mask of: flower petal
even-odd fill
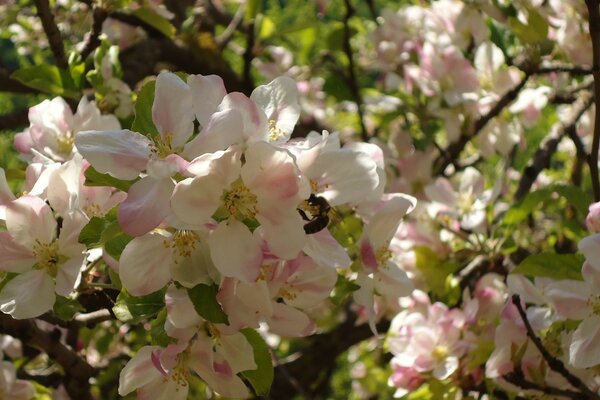
[[[174,183],[170,178],[156,179],[147,176],[136,182],[130,188],[126,200],[120,204],[118,212],[118,220],[124,231],[131,236],[140,236],[148,232],[158,226],[167,216],[170,212],[170,199],[174,189]]]
[[[0,311],[10,315],[16,319],[24,319],[36,317],[52,309],[55,301],[54,283],[51,277],[43,270],[34,270],[20,274],[8,282],[0,292]]]
[[[193,110],[199,123],[205,128],[212,114],[216,111],[218,106],[227,93],[223,82],[222,78],[216,75],[209,75],[205,76],[199,75],[189,75],[187,81],[192,90]]]
[[[193,133],[193,124],[194,116],[192,102],[192,93],[191,88],[174,73],[163,71],[157,76],[154,102],[152,108],[152,117],[164,143],[170,144],[173,149],[183,146],[187,140]]]

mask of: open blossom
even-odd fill
[[[57,162],[63,162],[71,158],[75,151],[74,144],[75,137],[79,132],[92,129],[120,129],[120,122],[113,115],[102,115],[94,102],[90,102],[83,96],[74,115],[65,100],[58,96],[51,100],[47,100],[29,109],[29,116],[30,126],[24,131],[16,135],[14,143],[16,149],[29,159],[35,158],[35,151]]]
[[[0,270],[19,274],[5,285],[0,292],[0,310],[19,319],[36,317],[51,309],[55,301],[55,293],[67,297],[78,283],[83,262],[85,246],[77,242],[79,233],[87,220],[82,214],[75,211],[64,214],[59,234],[57,235],[57,223],[49,206],[39,198],[31,196],[24,196],[6,205],[6,222],[7,232],[0,232],[0,246],[3,256],[0,262]]]

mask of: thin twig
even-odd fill
[[[550,368],[565,378],[572,386],[580,391],[587,399],[600,400],[600,396],[588,388],[578,377],[574,375],[567,369],[562,361],[551,355],[534,332],[521,303],[520,295],[514,294],[512,297],[512,301],[517,309],[520,316],[526,329],[527,335],[541,354],[544,359]]]
[[[4,333],[19,339],[23,342],[42,350],[62,367],[65,372],[66,378],[65,387],[69,395],[74,399],[89,400],[93,399],[90,389],[89,379],[96,375],[96,370],[72,350],[67,347],[57,338],[50,332],[46,332],[37,327],[32,320],[16,320],[8,315],[0,313],[0,332]]]
[[[491,120],[500,114],[503,109],[516,99],[518,95],[529,79],[530,75],[527,71],[522,80],[512,89],[505,93],[491,109],[486,114],[481,116],[470,125],[468,130],[462,134],[456,141],[451,143],[438,157],[434,162],[434,174],[438,175],[444,171],[446,167],[456,160],[468,142],[478,134],[487,124]]]
[[[593,61],[594,90],[596,99],[600,99],[600,17],[599,4],[598,0],[586,0],[589,17],[589,29],[592,43]],[[597,110],[595,114],[594,128],[594,132],[591,151],[588,161],[590,169],[595,202],[600,200],[600,178],[598,170],[598,154],[600,147],[600,112]]]
[[[254,86],[252,77],[251,73],[252,61],[254,57],[255,35],[255,24],[253,20],[249,25],[249,29],[246,36],[247,37],[246,48],[243,55],[243,59],[244,63],[243,68],[243,81],[246,86]]]
[[[56,60],[56,63],[58,67],[65,70],[68,69],[68,64],[61,34],[55,22],[53,13],[50,9],[49,0],[34,0],[37,10],[37,14],[41,21],[43,28],[48,39],[51,50]]]
[[[230,22],[225,30],[219,36],[215,38],[217,44],[220,49],[224,49],[225,47],[233,37],[234,33],[242,26],[245,9],[245,3],[241,3],[237,11]]]
[[[364,121],[363,106],[363,100],[361,95],[357,77],[356,74],[352,48],[350,43],[351,37],[351,31],[349,23],[351,17],[355,14],[355,10],[351,3],[351,0],[345,0],[346,11],[343,22],[344,28],[344,35],[343,46],[344,52],[348,60],[348,74],[347,78],[348,84],[357,107],[357,114],[358,114],[362,140],[366,142],[369,138]]]
[[[573,107],[571,113],[565,121],[554,125],[550,133],[544,140],[523,172],[515,196],[515,200],[520,200],[528,193],[540,172],[549,166],[552,155],[556,152],[559,143],[565,135],[569,135],[574,139],[573,135],[578,135],[574,131],[577,122],[593,102],[593,98],[589,92],[583,92]]]
[[[521,368],[516,368],[515,370],[503,376],[506,381],[526,390],[534,390],[551,395],[564,397],[575,400],[581,400],[581,393],[572,390],[562,389],[547,385],[541,385],[526,379]]]
[[[81,53],[81,57],[84,61],[100,44],[100,35],[102,32],[102,27],[104,22],[108,16],[108,12],[104,8],[97,6],[93,6],[93,22],[91,31],[87,35],[85,40],[85,44]]]

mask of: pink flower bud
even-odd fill
[[[589,230],[596,233],[600,232],[600,202],[595,202],[597,203],[592,203],[589,207],[589,212],[586,218],[586,225]]]

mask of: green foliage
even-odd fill
[[[416,261],[415,263],[417,268],[422,275],[429,291],[439,299],[444,300],[451,304],[457,301],[461,292],[452,274],[459,269],[459,265],[452,261],[445,261],[439,258],[435,251],[427,247],[419,246],[415,248]]]
[[[99,172],[91,166],[86,169],[84,176],[85,175],[86,180],[85,183],[86,186],[103,186],[114,187],[122,191],[127,192],[131,186],[136,180],[129,181],[118,179],[114,177],[109,174],[104,174]]]
[[[72,320],[75,314],[84,310],[83,306],[76,300],[57,295],[56,298],[55,303],[53,307],[53,311],[56,316],[62,320],[67,321]]]
[[[156,81],[154,80],[150,80],[144,84],[138,94],[135,106],[135,117],[131,129],[134,131],[139,132],[149,137],[157,137],[159,134],[154,124],[152,116],[152,106],[154,101]]]
[[[76,99],[80,97],[80,93],[75,87],[69,72],[64,71],[53,65],[43,64],[19,69],[10,76],[27,86],[53,96],[62,96]],[[80,67],[75,66],[75,71],[80,72]]]
[[[130,295],[124,288],[117,298],[117,301],[112,309],[115,315],[120,321],[132,324],[138,323],[144,320],[152,318],[158,314],[165,306],[164,298],[165,290],[160,290],[145,296],[138,297]]]
[[[149,25],[156,29],[168,38],[173,39],[175,36],[176,31],[174,26],[166,19],[160,15],[154,12],[151,8],[145,6],[137,9],[132,14],[140,19]]]
[[[265,396],[269,393],[274,377],[274,370],[270,351],[264,340],[256,330],[247,328],[242,330],[241,332],[252,346],[254,353],[254,360],[257,365],[257,369],[253,370],[244,371],[241,373],[251,384],[257,396]]]
[[[560,254],[545,252],[546,253],[534,254],[529,256],[512,271],[513,274],[522,274],[531,277],[546,277],[558,280],[567,279],[578,280],[582,280],[581,269],[585,259],[582,255],[576,254]]]
[[[163,308],[158,314],[156,318],[151,322],[150,336],[152,345],[157,345],[163,347],[167,347],[171,343],[175,342],[175,339],[168,336],[164,328],[167,316],[167,309]]]
[[[211,285],[199,284],[188,290],[187,291],[197,313],[209,322],[218,323],[222,323],[229,324],[227,316],[222,309],[220,304],[217,302],[216,297],[219,289],[217,285]]]

